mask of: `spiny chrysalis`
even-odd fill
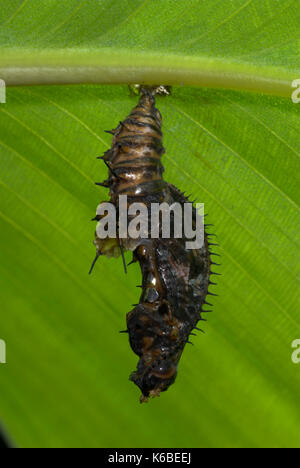
[[[147,401],[149,397],[159,396],[162,391],[166,391],[175,380],[179,361],[184,348],[193,330],[198,330],[197,325],[202,318],[202,314],[209,311],[202,309],[206,303],[206,295],[211,294],[208,290],[210,283],[211,265],[209,245],[216,245],[208,242],[209,234],[204,233],[204,241],[200,249],[186,249],[186,237],[178,238],[162,238],[160,229],[160,238],[133,238],[120,239],[117,232],[116,238],[101,239],[96,233],[95,243],[97,254],[91,269],[101,254],[109,257],[123,255],[124,250],[133,250],[133,262],[139,262],[142,274],[142,291],[139,303],[127,315],[127,330],[132,350],[139,356],[137,370],[131,374],[130,378],[142,391],[141,402]],[[182,205],[190,201],[174,186],[163,180],[164,169],[161,160],[162,155],[165,151],[162,144],[161,115],[155,104],[155,95],[163,87],[140,87],[140,100],[126,119],[110,132],[113,136],[111,148],[101,157],[108,168],[108,179],[99,184],[110,189],[110,201],[119,211],[119,195],[127,195],[128,208],[134,202],[143,202],[148,208],[153,203],[167,202],[171,206],[175,201]],[[95,220],[100,221],[102,216],[98,207]],[[171,232],[174,233],[174,219],[171,219]],[[197,211],[193,206],[193,221]]]

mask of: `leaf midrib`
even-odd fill
[[[18,86],[25,85],[92,83],[118,84],[143,82],[154,83],[166,83],[172,85],[189,85],[252,91],[286,97],[290,97],[293,90],[291,85],[296,76],[294,72],[281,67],[260,65],[227,58],[200,56],[183,55],[171,53],[139,52],[126,49],[115,50],[108,48],[99,49],[77,48],[51,49],[9,48],[3,47],[0,51],[1,56],[0,75],[8,85]]]

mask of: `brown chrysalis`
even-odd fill
[[[174,237],[175,221],[171,218],[171,238],[163,238],[159,226],[159,238],[152,238],[120,239],[118,232],[115,238],[102,239],[96,234],[95,243],[97,254],[92,266],[100,255],[119,256],[125,250],[133,250],[133,262],[139,261],[142,274],[142,292],[139,303],[127,315],[127,329],[132,350],[139,356],[137,370],[129,377],[142,391],[141,402],[147,401],[149,397],[158,396],[175,381],[179,360],[190,335],[202,318],[203,309],[210,284],[211,265],[208,235],[205,232],[203,246],[198,249],[186,249],[186,237],[178,238]],[[162,155],[165,151],[162,144],[161,115],[155,104],[155,95],[163,87],[141,87],[139,101],[128,116],[111,132],[113,136],[111,148],[101,158],[108,167],[108,179],[99,185],[110,188],[110,201],[119,211],[119,195],[127,195],[127,207],[136,202],[142,202],[148,209],[151,204],[165,202],[171,205],[175,202],[182,204],[190,202],[176,187],[164,181],[163,176],[164,169],[161,160]],[[100,221],[99,208],[95,220]],[[197,211],[193,206],[193,221]]]

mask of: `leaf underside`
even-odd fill
[[[217,233],[222,265],[214,270],[222,274],[210,290],[219,295],[204,327],[206,334],[192,338],[195,346],[187,347],[181,360],[177,381],[166,394],[144,406],[138,404],[138,391],[127,378],[137,363],[125,336],[118,333],[125,327],[125,315],[139,299],[140,271],[134,264],[125,277],[121,260],[100,259],[91,278],[87,274],[95,251],[92,243],[95,227],[90,221],[99,202],[108,199],[107,191],[93,184],[107,177],[105,165],[95,159],[110,147],[111,136],[102,131],[116,127],[136,103],[137,98],[130,94],[127,85],[18,86],[7,89],[6,104],[0,104],[0,232],[1,246],[0,277],[1,309],[0,336],[7,344],[7,365],[0,364],[0,412],[7,431],[19,447],[299,447],[299,367],[291,361],[293,339],[300,338],[299,313],[299,184],[299,107],[290,98],[268,95],[269,91],[256,87],[251,94],[243,81],[236,90],[225,90],[208,78],[204,88],[174,85],[170,97],[156,99],[163,118],[165,179],[204,204],[211,232]],[[141,72],[155,66],[159,80],[159,56],[164,64],[174,64],[184,72],[203,62],[219,77],[226,64],[233,78],[239,69],[270,80],[297,78],[296,47],[298,36],[299,11],[297,1],[257,0],[208,1],[190,0],[188,9],[185,1],[77,1],[0,0],[0,79],[6,73],[12,84],[23,84],[16,70],[35,68],[37,84],[45,64],[53,66],[56,57],[70,66],[85,66],[110,54],[129,70],[137,53]],[[112,75],[120,72],[108,63]]]

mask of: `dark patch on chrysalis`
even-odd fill
[[[133,262],[139,261],[142,274],[142,291],[139,303],[127,315],[127,330],[132,350],[139,356],[137,370],[129,377],[142,391],[141,402],[147,401],[149,397],[159,396],[161,392],[166,391],[176,378],[178,364],[185,345],[189,342],[189,336],[196,327],[199,320],[203,320],[201,316],[208,292],[211,263],[207,233],[202,248],[195,250],[186,250],[186,237],[180,239],[174,238],[142,239],[100,239],[96,234],[95,244],[97,251],[95,262],[100,255],[119,256],[125,250],[133,250]],[[102,184],[110,189],[110,202],[114,204],[118,213],[119,194],[127,195],[129,205],[135,202],[143,202],[147,207],[152,203],[166,202],[170,205],[175,202],[182,204],[190,201],[177,188],[163,180],[163,166],[160,158],[165,151],[162,142],[161,124],[162,120],[160,112],[155,106],[155,95],[158,89],[162,92],[162,87],[143,87],[139,88],[141,94],[138,104],[134,107],[129,116],[110,132],[113,136],[111,148],[102,157],[109,169],[108,179]],[[95,219],[99,221],[102,217],[97,214]]]

